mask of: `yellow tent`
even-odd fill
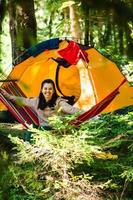
[[[82,108],[86,110],[94,105],[99,102],[117,88],[120,84],[125,78],[116,65],[116,64],[108,59],[100,53],[94,48],[87,48],[84,50],[88,55],[89,63],[86,63],[83,59],[79,59],[76,65],[71,65],[67,67],[60,65],[56,61],[57,58],[61,58],[59,50],[65,49],[68,45],[70,41],[63,40],[65,41],[55,40],[59,43],[55,48],[49,49],[46,48],[41,50],[42,43],[35,46],[28,51],[28,53],[33,51],[35,54],[36,50],[39,52],[37,55],[31,56],[19,64],[14,67],[8,77],[8,79],[17,79],[17,83],[18,85],[27,97],[34,97],[38,95],[40,90],[40,86],[42,81],[47,78],[51,78],[55,82],[58,95],[73,96],[77,97],[77,101],[75,104],[75,106]],[[110,112],[121,108],[126,106],[133,105],[133,88],[129,84],[127,80],[119,89],[119,94],[115,98],[102,112]],[[5,108],[1,102],[0,107],[1,112]],[[8,87],[8,83],[3,83],[3,87],[7,85]],[[82,44],[81,49],[85,47]],[[54,42],[54,40],[51,41]]]

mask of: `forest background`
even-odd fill
[[[133,41],[133,4],[131,0],[119,0],[115,1],[109,0],[83,0],[67,1],[59,0],[55,1],[49,0],[48,1],[42,0],[43,1],[30,0],[27,2],[23,0],[0,0],[0,38],[1,36],[0,45],[0,61],[1,67],[8,66],[13,62],[17,63],[17,59],[25,49],[26,49],[37,43],[50,38],[59,37],[65,37],[77,40],[84,44],[94,46],[100,50],[103,50],[111,56],[116,55],[116,57],[120,56],[124,58],[128,58],[132,59]]]
[[[72,127],[67,126],[68,121],[61,122],[58,118],[53,122],[55,127],[57,127],[57,132],[47,133],[35,131],[34,140],[35,144],[28,144],[23,142],[19,131],[13,128],[11,136],[11,128],[6,128],[1,125],[0,130],[3,135],[0,145],[1,152],[0,155],[0,176],[0,200],[6,199],[11,200],[44,200],[42,199],[51,200],[90,200],[109,199],[132,200],[133,166],[132,162],[133,158],[133,136],[133,122],[132,124],[133,114],[132,109],[125,110],[119,113],[112,113],[102,116],[97,120],[91,121],[82,126],[78,131]],[[132,0],[79,0],[71,1],[55,0],[30,0],[26,1],[22,0],[0,0],[0,65],[1,73],[8,73],[14,65],[22,61],[20,57],[26,49],[39,42],[55,37],[73,39],[77,42],[97,48],[102,53],[116,62],[118,66],[128,79],[132,86],[133,64],[133,4]],[[15,144],[15,153],[10,150]]]

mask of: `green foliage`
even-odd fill
[[[69,195],[69,191],[73,195],[69,188],[72,184],[75,190],[78,195],[78,190],[81,190],[80,185],[76,186],[75,180],[79,182],[84,182],[88,188],[89,184],[85,179],[89,178],[83,174],[79,177],[73,176],[72,170],[75,164],[80,163],[85,160],[89,166],[92,161],[93,161],[91,153],[92,149],[86,142],[85,140],[73,135],[62,135],[64,136],[54,134],[48,131],[36,131],[33,135],[34,140],[35,144],[31,145],[23,142],[23,141],[16,138],[11,138],[14,143],[17,144],[19,152],[16,155],[16,165],[11,167],[10,170],[12,173],[12,177],[14,184],[14,186],[17,185],[17,187],[23,186],[24,191],[34,196],[35,194],[37,198],[51,198],[52,196]]]
[[[105,48],[107,49],[102,48],[101,50],[100,48],[100,52],[108,58],[114,61],[118,66],[119,68],[119,66],[123,66],[127,64],[128,64],[128,62],[127,58],[123,56],[118,54],[114,54],[115,50],[113,47],[114,46],[109,46],[107,47]]]
[[[133,62],[131,61],[125,56],[118,54],[113,47],[114,46],[109,46],[105,48],[100,48],[99,50],[101,54],[102,54],[109,59],[115,63],[122,73],[127,79],[130,83],[132,86],[133,82]]]
[[[121,177],[126,179],[126,181],[133,182],[133,168],[131,167],[127,167],[123,170],[125,171],[121,174]]]
[[[113,114],[113,113],[101,115],[98,119],[93,119],[85,123],[78,129],[72,126],[68,123],[71,117],[60,119],[59,117],[51,118],[51,123],[54,125],[55,129],[51,131],[42,130],[42,131],[29,127],[29,130],[32,134],[32,139],[31,143],[23,141],[21,138],[10,136],[10,140],[16,145],[15,149],[17,151],[9,162],[9,160],[5,153],[1,154],[3,159],[8,161],[6,169],[1,168],[3,172],[0,181],[0,191],[1,199],[5,198],[4,191],[8,191],[6,194],[9,200],[19,199],[40,200],[46,199],[59,200],[57,199],[74,200],[81,199],[88,200],[92,194],[98,199],[102,198],[100,192],[102,189],[102,194],[106,193],[107,198],[111,200],[111,194],[112,192],[112,199],[114,192],[118,199],[120,195],[128,199],[128,194],[131,195],[131,185],[133,181],[133,168],[132,163],[133,157],[132,152],[133,148],[132,143],[133,125],[132,121],[133,113],[130,112],[124,115]],[[125,182],[129,185],[125,189]],[[109,190],[110,194],[108,195]]]

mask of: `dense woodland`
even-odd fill
[[[133,109],[130,107],[119,111],[102,115],[97,119],[93,119],[84,124],[78,129],[67,124],[70,119],[67,118],[62,121],[58,118],[52,120],[56,130],[50,132],[31,129],[34,132],[31,144],[22,140],[24,133],[19,124],[0,124],[0,200],[133,200],[133,113]],[[22,0],[0,0],[0,73],[5,72],[6,67],[14,67],[17,63],[21,62],[23,52],[28,48],[37,43],[47,39],[56,37],[72,39],[83,44],[96,47],[102,53],[106,56],[115,61],[126,76],[132,85],[133,81],[133,0],[76,0],[72,1],[56,0],[30,0],[26,1]]]
[[[132,41],[133,33],[132,34],[133,26],[133,2],[130,0],[104,0],[100,0],[66,1],[60,0],[54,1],[50,0],[46,1],[35,1],[31,0],[27,1],[19,0],[18,1],[12,0],[0,0],[0,32],[1,36],[9,31],[11,40],[12,58],[17,62],[16,58],[26,49],[32,45],[40,41],[51,38],[56,37],[69,37],[81,42],[87,45],[93,45],[99,49],[104,49],[112,51],[111,53],[132,58],[133,40]],[[1,41],[1,48],[3,49],[6,41]],[[4,31],[4,19],[8,25]]]

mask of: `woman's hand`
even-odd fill
[[[7,93],[6,92],[3,88],[0,88],[0,92],[3,94]]]
[[[15,96],[11,94],[10,95],[7,91],[6,93],[6,90],[0,87],[0,93],[1,93],[7,98],[13,102],[14,102],[20,106],[23,106],[24,105],[23,100],[21,97]]]
[[[0,87],[0,93],[2,93],[5,97],[9,98],[10,94],[7,93],[6,90]]]

